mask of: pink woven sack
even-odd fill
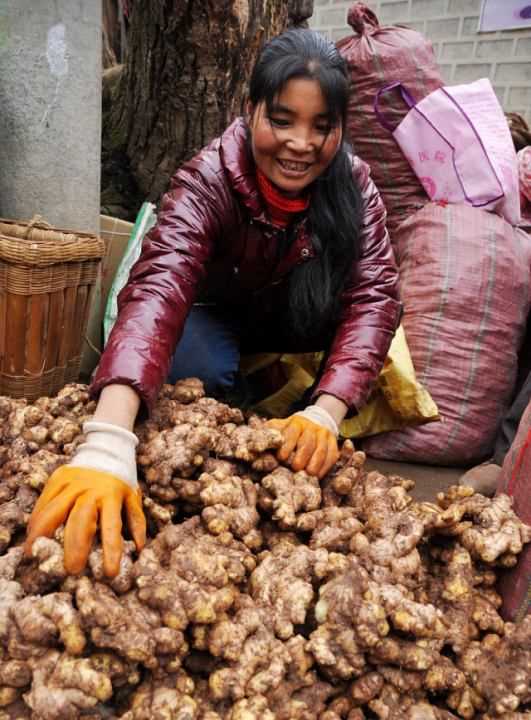
[[[508,493],[513,499],[513,508],[522,521],[531,526],[531,404],[529,404],[520,422],[516,436],[512,445],[506,456],[498,486],[498,492]],[[531,612],[531,544],[528,544],[519,557],[517,565],[501,575],[498,589],[502,595],[503,601],[502,613],[506,620],[517,622],[521,620],[527,613]]]
[[[407,27],[380,25],[374,12],[361,2],[355,2],[348,13],[348,22],[354,33],[337,42],[337,48],[347,63],[351,82],[348,110],[347,126],[349,137],[356,153],[370,166],[372,177],[382,196],[388,213],[387,222],[392,242],[394,228],[411,214],[429,202],[429,198],[399,146],[389,132],[378,123],[373,106],[375,96],[380,88],[397,81],[407,83],[408,90],[416,102],[443,85],[431,42],[421,34]],[[387,117],[396,125],[406,116],[408,109],[398,92],[389,94],[381,101]]]
[[[384,459],[444,465],[466,465],[488,457],[500,422],[510,402],[516,378],[518,353],[524,334],[530,303],[531,238],[523,231],[513,227],[499,216],[464,204],[442,206],[431,202],[400,226],[395,235],[395,250],[399,265],[404,316],[402,321],[419,382],[426,388],[438,406],[442,421],[378,435],[366,440],[362,446],[371,456]]]
[[[429,196],[432,200],[466,204],[497,212],[513,225],[520,223],[520,205],[518,189],[518,163],[508,124],[489,80],[483,79],[465,85],[439,88],[416,104],[403,83],[395,82],[381,89],[374,100],[375,113],[383,126],[391,132]],[[398,90],[410,111],[394,130],[380,109],[380,100],[390,90]]]

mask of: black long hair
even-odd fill
[[[345,138],[349,84],[347,66],[335,46],[319,33],[308,29],[297,28],[289,30],[271,40],[264,46],[252,72],[249,89],[249,99],[254,108],[262,101],[269,112],[286,82],[295,78],[309,78],[318,82],[326,102],[331,127],[341,124],[343,130],[341,143],[334,158],[324,173],[311,185],[311,198],[308,214],[308,227],[317,256],[296,266],[290,276],[288,317],[291,330],[303,339],[321,334],[337,321],[341,293],[353,264],[359,256],[359,238],[362,209],[361,194],[353,178],[351,149]]]

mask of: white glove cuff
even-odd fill
[[[133,433],[120,426],[104,422],[92,420],[87,420],[83,425],[83,431],[85,434],[97,432],[111,433],[111,434],[136,448],[139,442],[137,436]]]
[[[95,470],[111,474],[122,480],[134,489],[138,486],[136,464],[136,448],[139,439],[131,432],[119,426],[108,423],[96,421],[86,421],[83,426],[83,431],[86,436],[86,442],[80,446],[69,464],[74,466],[91,468]]]
[[[312,405],[307,407],[304,411],[297,412],[296,415],[304,417],[311,421],[328,429],[337,437],[339,432],[338,426],[330,414],[322,407],[316,405]]]

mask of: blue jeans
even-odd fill
[[[222,395],[233,388],[239,368],[240,352],[238,325],[228,314],[214,307],[197,305],[192,307],[185,324],[183,334],[178,344],[171,364],[168,381],[172,383],[187,377],[197,377],[203,381],[208,395]]]
[[[301,342],[284,324],[282,316],[265,317],[252,311],[248,318],[243,310],[240,316],[238,310],[209,305],[194,305],[186,321],[181,339],[176,348],[168,376],[168,382],[174,383],[179,379],[196,376],[204,383],[207,394],[215,396],[228,396],[227,401],[237,405],[245,406],[262,397],[262,387],[256,386],[261,380],[243,378],[239,372],[240,355],[264,352],[291,353],[325,351],[331,341],[331,337],[316,337]],[[311,395],[312,387],[304,395]]]

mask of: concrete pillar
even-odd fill
[[[38,213],[54,226],[95,232],[99,231],[101,124],[101,1],[95,0],[0,0],[0,216],[15,219],[28,219]]]

